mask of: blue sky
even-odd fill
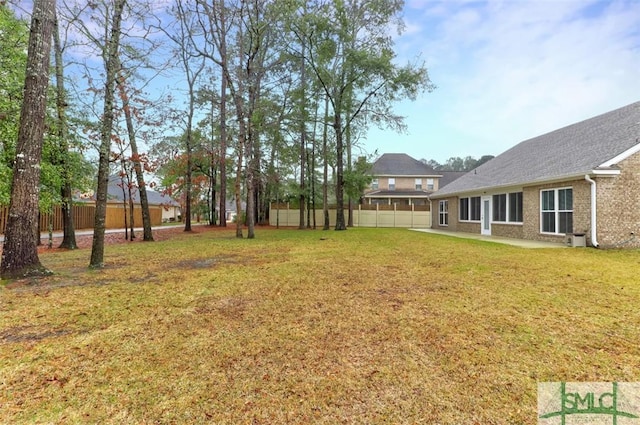
[[[416,158],[434,159],[441,163],[454,156],[497,155],[521,141],[640,100],[640,1],[536,0],[473,1],[451,0],[406,0],[405,11],[406,32],[395,41],[399,57],[413,59],[418,55],[425,60],[432,82],[438,86],[434,92],[422,95],[418,100],[397,105],[396,111],[407,118],[408,135],[372,129],[362,144],[367,153],[404,152]]]

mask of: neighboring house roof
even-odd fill
[[[430,176],[439,176],[440,174],[436,172],[430,167],[406,154],[402,153],[385,153],[378,158],[373,164],[371,174],[374,176]]]
[[[451,183],[455,180],[461,177],[467,173],[466,171],[439,171],[439,172],[442,176],[439,180],[439,188],[442,188],[447,185]]]
[[[108,200],[123,201],[123,199],[128,200],[128,190],[123,191],[122,186],[122,179],[118,176],[110,176],[109,181],[107,198]],[[165,195],[147,187],[146,190],[147,198],[149,205],[158,205],[179,207],[181,205],[169,196]],[[132,188],[132,196],[134,201],[139,201],[140,199],[138,188]],[[95,199],[94,195],[93,199]]]
[[[440,197],[451,194],[476,191],[489,188],[514,186],[547,181],[557,181],[600,171],[604,172],[614,169],[616,163],[634,153],[640,151],[640,101],[612,111],[522,142],[435,192],[431,197]]]

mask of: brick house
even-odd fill
[[[438,229],[544,241],[567,242],[583,235],[588,245],[602,248],[625,247],[640,247],[640,151],[640,101],[522,142],[434,193],[430,196],[433,214],[432,228]]]
[[[363,203],[367,204],[400,205],[429,205],[429,195],[465,173],[435,171],[429,166],[404,153],[384,153],[373,164],[371,173],[373,177],[372,182],[365,191],[363,197]]]

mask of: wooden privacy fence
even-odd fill
[[[123,204],[111,203],[107,205],[106,220],[106,227],[111,229],[116,228],[125,228],[125,208]],[[151,225],[158,226],[162,224],[162,206],[153,205],[149,205],[149,210]],[[142,211],[138,203],[134,205],[134,226],[138,227],[142,227]],[[130,214],[128,208],[126,210],[126,227],[130,227]],[[93,222],[91,226],[93,228]]]
[[[92,229],[94,226],[95,214],[95,205],[74,205],[73,208],[75,229]],[[107,229],[125,228],[125,210],[122,204],[109,203],[107,207],[106,220],[105,224]],[[56,206],[52,214],[44,213],[40,213],[40,230],[45,233],[48,229],[50,217],[52,218],[53,227],[53,231],[63,231],[63,223],[62,210],[61,206]],[[149,207],[151,222],[152,226],[158,226],[162,224],[162,206],[153,205]],[[8,217],[8,206],[0,206],[0,234],[4,234],[5,229]],[[140,205],[134,206],[134,225],[138,227],[142,226],[142,217]],[[129,222],[130,217],[127,209],[127,225],[131,226]]]
[[[91,205],[73,205],[74,222],[75,228],[78,229],[93,228],[95,212],[95,206]],[[59,231],[63,229],[63,219],[61,206],[56,206],[51,214],[49,213],[40,213],[39,223],[41,231],[47,231],[49,224],[51,218],[52,220],[54,231]],[[4,234],[5,229],[8,219],[9,206],[0,206],[0,234]]]
[[[389,205],[364,204],[353,206],[353,221],[355,227],[392,227],[415,228],[431,228],[431,214],[429,205],[399,205],[395,204]],[[269,224],[273,226],[281,226],[285,227],[298,226],[300,214],[298,207],[291,208],[289,204],[278,204],[274,203],[270,205]],[[324,222],[322,206],[316,208],[315,215],[316,225],[322,226]],[[335,206],[329,206],[330,225],[335,226],[337,211]],[[344,208],[345,219],[347,219],[348,209]],[[305,225],[307,220],[307,213],[305,209]]]

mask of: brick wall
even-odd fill
[[[523,226],[519,224],[511,224],[495,223],[491,223],[491,234],[494,236],[507,237],[512,238],[523,239]],[[478,225],[478,233],[480,233],[480,228]]]
[[[549,235],[540,233],[540,191],[544,189],[553,189],[569,187],[573,189],[573,233],[585,233],[589,236],[590,228],[590,184],[583,179],[558,183],[541,185],[523,188],[523,216],[522,237],[525,239],[555,242],[565,242],[568,238],[564,235]]]
[[[458,223],[458,197],[451,197],[453,198],[437,199],[432,201],[431,212],[432,210],[432,228],[436,229],[454,231],[459,231],[458,227],[461,223]],[[439,200],[448,200],[449,224],[448,226],[439,226]]]
[[[603,248],[626,247],[640,247],[640,154],[635,154],[618,164],[622,174],[614,177],[599,177],[595,179],[597,183],[597,236],[598,242]]]
[[[597,187],[597,240],[601,248],[640,248],[640,152],[619,163],[620,175],[594,177]],[[587,244],[591,246],[591,185],[583,178],[564,182],[527,187],[523,188],[523,225],[492,223],[492,235],[552,242],[567,242],[567,235],[548,235],[540,233],[540,191],[544,189],[553,189],[569,187],[573,188],[573,233],[585,233],[587,240]],[[449,226],[438,226],[438,199],[432,202],[433,219],[433,228],[437,229],[475,233],[480,233],[480,223],[458,222],[458,197],[446,198],[449,202]]]

